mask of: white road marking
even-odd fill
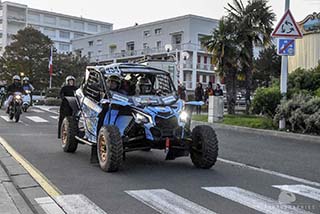
[[[36,116],[26,116],[26,118],[31,120],[37,123],[48,123],[48,121],[40,117]]]
[[[50,116],[51,118],[57,120],[59,117],[60,116]]]
[[[45,112],[39,109],[33,108],[30,110],[30,111],[38,113],[43,113]]]
[[[59,115],[59,113],[55,111],[49,110],[53,107],[47,106],[37,106],[35,107],[44,111],[49,112],[54,114]]]
[[[304,196],[305,197],[310,198],[315,200],[320,201],[320,190],[309,186],[303,185],[273,185],[273,187],[283,190],[300,195]]]
[[[10,121],[9,116],[0,116],[1,118],[7,122],[15,122],[15,121],[14,117],[12,121],[11,119]],[[20,123],[23,121],[19,120],[19,124]]]
[[[241,163],[224,159],[220,158],[218,158],[218,161],[229,164],[241,167],[246,168],[257,171],[272,175],[288,179],[302,183],[306,184],[320,187],[320,183],[300,178],[294,176],[288,175],[270,170],[256,167],[251,166]]]
[[[173,193],[167,190],[163,189],[151,189],[149,190],[140,190],[124,191],[128,194],[152,208],[156,210],[162,214],[176,214],[180,213],[187,214],[213,214],[215,213],[206,208],[196,204]]]
[[[301,209],[299,209],[293,206],[288,206],[272,199],[237,187],[201,187],[208,191],[223,197],[251,208],[266,214],[310,214],[312,213]]]
[[[56,196],[54,199],[61,208],[68,214],[106,214],[106,212],[104,211],[95,204],[85,196],[81,194],[76,194],[78,195],[64,195]]]
[[[7,122],[11,122],[13,120],[10,120],[8,116],[1,116],[1,118],[5,120]]]
[[[65,214],[65,213],[56,203],[51,197],[45,197],[41,198],[35,198],[35,200],[47,214]]]

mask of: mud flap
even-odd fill
[[[91,154],[90,163],[93,164],[99,163],[99,162],[97,154],[97,145],[92,145],[91,148]]]

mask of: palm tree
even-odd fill
[[[271,7],[267,5],[267,0],[249,0],[246,6],[243,5],[242,0],[234,0],[234,5],[228,4],[229,8],[225,8],[228,12],[228,16],[233,24],[237,26],[236,31],[238,43],[241,51],[240,58],[242,69],[245,74],[246,80],[246,111],[248,114],[249,110],[251,101],[250,99],[252,87],[253,56],[253,51],[254,45],[261,46],[266,46],[270,45],[273,22],[275,19],[275,15],[272,11]]]
[[[237,55],[237,49],[235,39],[236,35],[234,34],[235,30],[235,26],[226,18],[222,18],[219,22],[218,27],[214,30],[212,35],[206,36],[202,39],[202,41],[206,47],[208,51],[213,54],[213,58],[214,64],[216,64],[220,75],[224,76],[226,85],[227,96],[228,114],[235,114],[236,90],[237,60],[238,62]]]

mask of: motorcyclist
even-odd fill
[[[74,92],[78,89],[77,88],[75,85],[75,79],[76,81],[75,77],[71,76],[67,76],[66,79],[65,86],[62,87],[60,91],[60,98],[63,99],[64,99],[64,97],[70,96],[74,96]]]
[[[151,93],[152,91],[152,84],[149,78],[145,77],[142,77],[138,80],[137,85],[138,85],[137,90],[138,90],[138,94],[146,95]]]
[[[32,105],[32,100],[33,102],[32,97],[32,92],[34,91],[34,87],[32,85],[29,81],[29,78],[28,77],[24,77],[23,79],[23,83],[22,86],[25,92],[29,91],[30,93],[29,92],[30,98],[30,105]]]
[[[14,77],[13,75],[12,81],[13,79],[13,83],[12,84],[8,86],[7,95],[8,97],[5,103],[6,103],[7,109],[7,111],[5,112],[9,113],[9,107],[11,106],[12,102],[13,94],[16,92],[25,93],[25,91],[24,91],[20,81],[21,81],[20,76],[16,75]]]
[[[121,80],[119,76],[117,75],[110,75],[108,78],[106,84],[107,82],[107,88],[111,90],[111,91],[115,91],[118,92],[120,88],[121,84]]]

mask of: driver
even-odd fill
[[[143,95],[150,94],[152,90],[152,84],[149,78],[145,77],[141,77],[138,81],[137,83],[139,92],[139,94],[145,94]]]
[[[111,90],[111,91],[115,91],[118,92],[120,88],[121,82],[121,80],[119,76],[117,75],[113,75],[115,74],[111,75],[110,75],[107,80],[107,88]]]
[[[13,94],[16,92],[24,93],[24,90],[23,89],[20,80],[21,82],[20,76],[16,75],[14,77],[13,75],[12,81],[13,79],[13,83],[12,84],[8,86],[8,98],[6,102],[5,102],[7,107],[7,111],[5,112],[9,113],[9,108],[12,102]]]

